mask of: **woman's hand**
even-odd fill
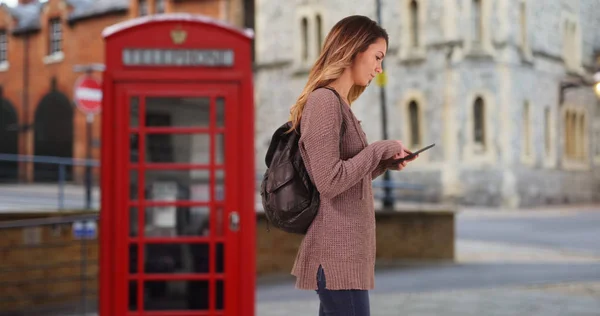
[[[403,158],[412,154],[412,152],[404,148],[404,145],[399,141],[398,141],[403,148],[402,152],[395,155],[395,156],[390,159],[390,164],[391,164],[388,168],[392,170],[400,171],[401,170],[410,162],[414,160],[419,156],[417,155],[416,155],[397,164],[394,164],[393,161],[399,159]]]

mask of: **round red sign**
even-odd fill
[[[74,88],[74,100],[78,108],[82,111],[87,114],[94,114],[100,112],[102,100],[102,91],[101,84],[94,78],[90,76],[81,76],[77,81]]]

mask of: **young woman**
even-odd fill
[[[294,129],[299,128],[301,132],[299,147],[307,170],[319,192],[321,199],[319,212],[304,238],[299,250],[292,272],[297,278],[296,287],[300,289],[316,290],[320,299],[320,315],[370,315],[368,290],[374,289],[375,237],[375,217],[371,181],[388,169],[401,170],[407,162],[395,164],[391,161],[410,154],[399,140],[383,140],[369,144],[359,122],[349,107],[356,100],[378,73],[382,73],[382,61],[387,53],[388,39],[387,32],[369,18],[362,16],[351,16],[338,21],[326,38],[322,52],[311,71],[306,86],[290,112]]]

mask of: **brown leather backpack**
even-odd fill
[[[289,133],[285,132],[291,128],[291,122],[287,122],[276,130],[272,137],[265,159],[267,169],[264,174],[260,189],[263,208],[269,224],[289,233],[305,234],[317,214],[320,203],[319,193],[309,176],[300,153],[298,143],[301,133],[299,129]],[[335,93],[340,101],[340,111],[342,103],[339,94],[331,88],[327,88]],[[346,126],[342,121],[340,140]]]

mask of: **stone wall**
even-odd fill
[[[98,283],[98,239],[82,240],[75,240],[72,235],[71,224],[50,226],[41,226],[25,228],[9,228],[0,230],[0,286],[2,290],[0,296],[0,313],[13,310],[30,310],[40,307],[56,307],[79,300],[85,288],[89,302],[97,295]],[[84,259],[86,264],[81,264]]]
[[[47,308],[71,304],[78,301],[85,288],[89,302],[96,299],[98,292],[98,239],[78,240],[74,238],[71,223],[51,226],[39,226],[31,228],[13,228],[1,229],[0,248],[0,313],[24,309]],[[376,213],[377,233],[377,263],[384,264],[412,261],[454,261],[455,213],[453,209],[441,209],[431,210],[422,208]],[[268,232],[264,213],[257,213],[256,272],[259,278],[284,275],[289,277],[298,248],[302,240],[302,235],[286,233],[272,227]],[[0,222],[18,219],[13,217],[0,218]],[[85,259],[85,268],[81,263]]]
[[[594,72],[594,53],[600,46],[597,30],[600,26],[600,3],[592,0],[570,1],[563,0],[525,1],[526,25],[521,25],[520,1],[499,0],[485,3],[482,13],[485,18],[482,49],[472,48],[471,40],[470,2],[461,0],[419,0],[420,46],[412,51],[408,49],[408,1],[383,0],[382,5],[383,26],[390,34],[390,45],[384,67],[388,77],[386,91],[388,138],[409,141],[407,105],[412,100],[417,100],[422,111],[422,146],[436,142],[436,147],[424,154],[408,168],[393,177],[398,181],[423,184],[428,188],[421,198],[428,201],[457,201],[467,204],[514,207],[560,203],[587,202],[600,199],[599,178],[593,175],[600,167],[600,157],[593,158],[596,146],[600,146],[600,121],[598,101],[589,87],[566,91],[564,104],[559,106],[558,91],[560,81]],[[299,17],[309,18],[309,34],[317,32],[310,26],[316,15],[322,16],[325,35],[342,17],[359,13],[375,19],[375,2],[329,0],[320,2],[304,0],[284,4],[274,0],[260,0],[257,9],[257,65],[255,78],[256,92],[256,169],[262,173],[268,141],[276,128],[288,119],[289,110],[305,84],[310,63],[302,65],[298,62],[301,42]],[[585,113],[588,124],[585,133],[588,154],[583,162],[569,163],[564,157],[564,105]],[[380,139],[382,134],[379,88],[372,84],[352,107],[371,142]],[[485,104],[486,151],[478,153],[473,143],[473,103],[476,96],[483,96]],[[529,122],[531,155],[524,155],[524,104],[527,100],[530,108]],[[577,25],[578,33],[573,44],[565,45],[563,26],[567,20]],[[314,59],[318,50],[311,36],[309,49]],[[550,128],[545,128],[545,109],[550,109]],[[567,61],[574,57],[580,67],[570,66]],[[550,150],[546,149],[545,140],[547,131],[550,138]],[[573,48],[572,53],[565,53],[565,48]]]

